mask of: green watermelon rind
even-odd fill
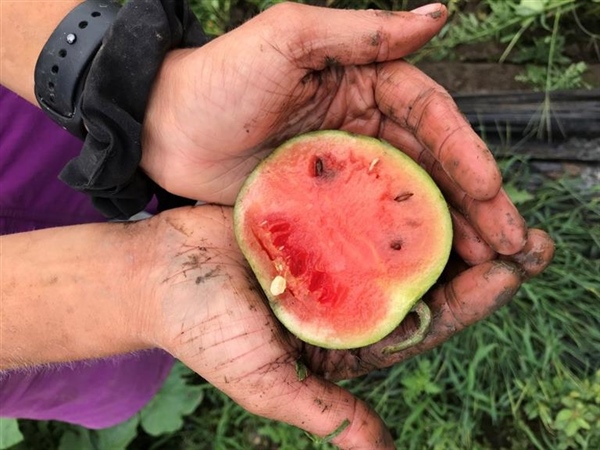
[[[437,185],[426,171],[408,156],[385,141],[372,137],[336,130],[322,130],[299,135],[287,141],[277,148],[256,167],[245,181],[238,195],[234,208],[234,227],[236,239],[240,247],[264,292],[276,317],[290,332],[303,341],[316,346],[332,349],[347,349],[363,347],[380,341],[392,332],[408,314],[413,307],[436,282],[446,265],[450,254],[452,242],[452,222],[448,206],[444,197]],[[361,335],[351,339],[347,337],[340,341],[332,336],[323,337],[324,331],[322,325],[316,330],[311,330],[309,324],[301,323],[283,307],[276,297],[270,294],[271,277],[262,276],[261,268],[253,261],[251,249],[245,242],[244,235],[243,199],[261,173],[262,168],[268,165],[282,153],[299,143],[305,143],[310,139],[325,139],[358,140],[363,146],[373,146],[399,160],[403,168],[422,183],[419,187],[428,189],[430,194],[436,197],[440,205],[439,224],[440,254],[437,264],[430,266],[425,276],[418,274],[413,278],[394,283],[390,288],[390,301],[393,306],[390,310],[391,314],[374,330],[367,336]]]

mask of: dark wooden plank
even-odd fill
[[[572,138],[558,142],[546,142],[535,140],[528,140],[516,143],[506,142],[501,142],[496,139],[487,139],[486,141],[496,157],[508,157],[516,155],[521,155],[532,159],[548,161],[565,161],[589,163],[589,164],[600,165],[600,138],[587,139],[583,138]]]
[[[525,139],[535,139],[543,141],[567,141],[572,138],[587,138],[592,139],[600,137],[600,89],[551,92],[547,97],[542,92],[508,92],[465,94],[452,95],[460,109],[478,133],[489,138],[510,139],[515,142]]]

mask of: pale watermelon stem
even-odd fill
[[[382,349],[382,354],[390,354],[397,353],[422,342],[428,333],[431,323],[432,318],[431,311],[427,304],[421,300],[411,309],[411,312],[415,312],[418,316],[419,320],[419,328],[408,338],[398,343],[387,346]]]

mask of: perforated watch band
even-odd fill
[[[114,21],[120,9],[120,4],[109,0],[86,0],[71,11],[61,22],[50,37],[41,52],[35,67],[35,92],[36,98],[42,109],[56,122],[71,133],[83,139],[86,134],[79,105],[83,85],[92,60],[100,47],[105,34]]]

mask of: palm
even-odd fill
[[[193,111],[192,117],[203,118],[177,136],[179,140],[173,141],[173,132],[162,155],[177,152],[178,157],[166,157],[165,162],[173,166],[162,168],[164,175],[178,173],[178,177],[171,177],[171,184],[165,183],[170,190],[180,191],[184,188],[189,196],[203,200],[228,205],[233,203],[242,183],[252,169],[279,144],[288,138],[306,131],[322,128],[335,117],[344,117],[344,111],[332,105],[345,76],[345,69],[333,67],[319,72],[314,72],[299,68],[275,49],[270,47],[273,59],[252,59],[245,53],[223,56],[240,62],[233,67],[218,59],[224,53],[217,48],[212,52],[218,57],[209,64],[226,68],[218,78],[210,76],[198,82],[208,98],[189,106]],[[177,110],[176,123],[186,123],[189,112],[185,107]],[[213,69],[191,69],[196,73],[212,73]],[[212,51],[211,45],[219,45],[220,41],[215,41],[201,50]],[[173,185],[178,179],[187,181],[185,186]],[[189,54],[193,64],[197,61],[194,54]],[[239,67],[245,67],[242,75],[239,71]],[[188,184],[190,179],[195,180],[193,185]]]
[[[350,351],[331,351],[305,344],[288,333],[273,316],[242,255],[234,242],[230,207],[200,206],[169,211],[161,214],[163,227],[158,252],[164,260],[157,263],[148,286],[158,286],[160,321],[156,326],[158,343],[249,411],[297,425],[321,435],[328,435],[343,422],[343,417],[368,416],[369,427],[351,430],[354,439],[358,434],[369,443],[387,439],[384,426],[367,406],[330,381],[355,377],[373,370],[389,366],[440,344],[465,327],[484,318],[507,302],[519,287],[523,271],[535,276],[551,259],[552,243],[545,234],[532,229],[527,251],[514,259],[525,261],[521,266],[490,261],[470,268],[458,260],[448,265],[446,282],[430,291],[425,298],[432,309],[434,319],[430,332],[421,344],[394,355],[383,355],[382,346],[399,341],[415,327],[409,319],[385,340],[371,346]],[[303,365],[308,369],[306,378],[300,369]]]
[[[279,143],[296,134],[323,128],[342,128],[368,135],[381,135],[383,125],[381,107],[375,94],[377,85],[385,86],[385,68],[382,81],[376,62],[397,60],[425,44],[443,26],[444,10],[435,18],[404,13],[397,16],[382,15],[377,12],[336,11],[334,17],[325,17],[334,11],[288,4],[274,7],[235,30],[198,49],[174,52],[164,66],[149,106],[145,124],[143,165],[153,178],[170,191],[196,199],[223,204],[232,204],[241,184],[251,169]],[[422,86],[401,102],[407,103],[422,90]],[[399,105],[384,105],[390,114]],[[358,27],[349,34],[348,26]],[[427,78],[419,72],[418,79]],[[500,188],[497,181],[492,190]]]

